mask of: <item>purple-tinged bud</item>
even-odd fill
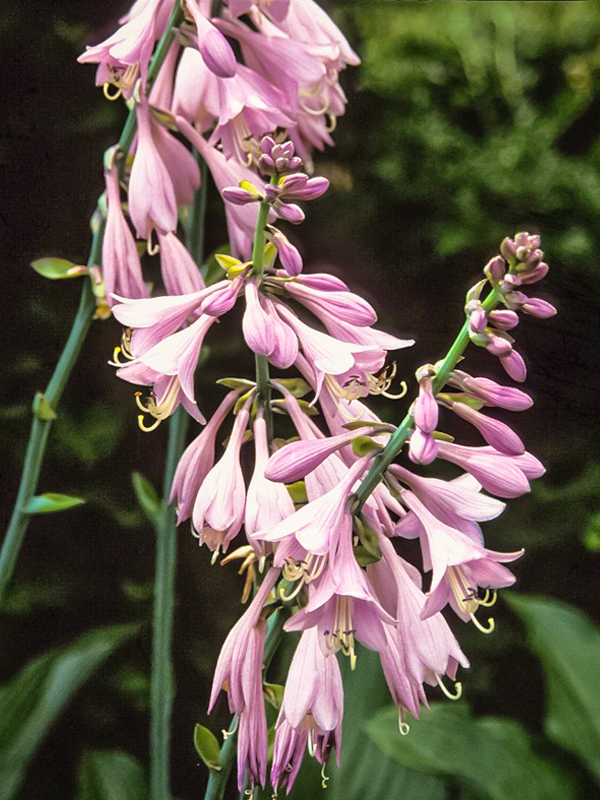
[[[521,275],[521,283],[524,285],[533,284],[545,278],[549,271],[549,267],[546,263],[542,262],[532,270]]]
[[[290,190],[284,181],[282,197],[282,200],[286,202],[300,200],[309,201],[314,200],[323,195],[329,187],[329,181],[323,177],[310,178],[303,187]]]
[[[502,255],[507,261],[511,261],[515,259],[516,251],[516,247],[515,242],[511,239],[507,237],[502,242],[500,246],[500,251]]]
[[[500,336],[491,336],[486,348],[494,356],[501,358],[507,357],[512,351],[512,346],[510,342]]]
[[[299,224],[303,222],[305,218],[305,214],[300,207],[294,204],[279,204],[276,209],[278,216],[287,221],[293,224]]]
[[[538,235],[533,235],[529,237],[529,246],[532,250],[536,250],[540,248],[541,244],[541,237]]]
[[[510,273],[505,276],[500,288],[503,293],[510,292],[521,285],[521,277],[515,274]]]
[[[522,262],[526,261],[529,257],[530,251],[528,247],[520,246],[522,247],[517,247],[516,254],[517,259]]]
[[[296,173],[296,174],[285,177],[281,184],[282,187],[287,191],[295,191],[305,187],[310,177],[304,173]]]
[[[532,270],[542,261],[544,254],[540,249],[537,249],[532,252],[526,262],[523,266],[528,270]],[[519,269],[520,264],[516,269]]]
[[[484,309],[479,305],[469,314],[469,327],[471,332],[475,334],[480,334],[484,332],[487,326],[487,315]]]
[[[286,172],[289,168],[289,158],[280,157],[275,160],[275,165],[277,172],[282,173]]]
[[[295,157],[290,158],[289,167],[290,171],[294,171],[299,169],[302,167],[303,163],[302,159],[297,156],[293,156]]]
[[[413,463],[427,465],[433,462],[438,454],[438,443],[431,433],[426,433],[415,427],[409,441],[409,457]]]
[[[301,273],[303,268],[303,263],[301,255],[298,249],[293,245],[289,241],[279,230],[273,235],[273,239],[278,251],[280,261],[288,275],[295,277]]]
[[[426,377],[421,380],[419,395],[414,403],[413,415],[417,428],[426,433],[431,433],[436,429],[439,417],[439,411],[437,403],[432,391],[431,381],[431,377]]]
[[[506,273],[506,263],[503,257],[497,256],[490,260],[484,269],[484,273],[489,280],[493,285],[497,285],[503,280]]]
[[[282,158],[289,159],[294,156],[295,152],[295,148],[293,143],[289,140],[283,143],[274,145],[272,149],[270,154],[272,158],[276,160]]]
[[[230,78],[235,76],[237,71],[237,62],[233,51],[224,35],[213,26],[209,24],[203,36],[198,35],[198,48],[206,65],[210,71],[221,78]]]
[[[271,157],[271,156],[263,154],[259,158],[257,163],[259,171],[264,174],[270,175],[274,175],[276,172],[275,163]]]
[[[455,402],[452,406],[452,410],[459,416],[477,428],[487,443],[500,452],[510,455],[521,455],[526,451],[520,438],[505,424],[481,413],[461,402]]]
[[[276,201],[281,196],[282,192],[281,187],[277,185],[273,184],[266,184],[265,189],[265,195],[267,200],[272,203]]]
[[[261,140],[259,146],[262,153],[266,155],[270,155],[272,150],[276,143],[274,139],[270,135],[265,135]]]
[[[233,204],[243,206],[255,202],[257,202],[263,199],[261,195],[252,193],[241,187],[235,187],[225,187],[222,191],[222,195],[225,200]]]
[[[522,306],[521,310],[527,314],[537,318],[546,319],[556,315],[557,311],[555,307],[550,303],[539,298],[529,298]]]
[[[449,381],[451,385],[455,385],[477,399],[483,401],[485,405],[497,407],[512,411],[523,411],[529,409],[533,404],[532,398],[524,392],[516,388],[503,386],[490,379],[479,377],[473,377],[457,369],[452,375]]]
[[[310,274],[304,274],[298,277],[296,282],[307,287],[323,291],[349,291],[349,287],[341,280],[333,275],[326,273],[312,273]]]
[[[500,362],[507,373],[512,379],[518,382],[525,382],[527,375],[527,369],[523,358],[516,351],[511,349],[511,352],[506,356],[500,358]]]
[[[491,325],[496,328],[502,330],[510,330],[516,327],[520,321],[518,315],[513,311],[506,309],[491,311],[488,318]]]

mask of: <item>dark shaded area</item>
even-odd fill
[[[293,232],[311,268],[324,267],[342,275],[379,310],[382,329],[418,339],[414,349],[400,353],[399,372],[414,390],[413,369],[441,358],[460,324],[464,294],[504,237],[522,228],[541,233],[551,272],[542,293],[559,307],[560,316],[550,321],[524,320],[517,332],[517,343],[529,366],[528,388],[537,404],[514,421],[528,448],[548,465],[548,475],[529,497],[511,502],[503,517],[487,526],[488,546],[509,551],[524,545],[529,552],[516,567],[521,592],[555,595],[581,608],[600,621],[597,599],[600,540],[599,334],[600,150],[597,141],[600,15],[594,4],[520,4],[388,4],[339,4],[339,21],[363,56],[364,66],[344,76],[350,105],[336,132],[337,148],[321,157],[318,168],[332,180],[333,191],[309,209],[306,224]],[[160,487],[167,429],[144,435],[137,427],[131,387],[116,380],[107,362],[120,335],[119,325],[113,320],[95,323],[61,405],[39,489],[85,496],[88,505],[65,514],[33,520],[21,555],[7,613],[0,618],[0,680],[7,680],[25,661],[94,627],[125,620],[141,623],[138,640],[119,652],[82,690],[50,734],[29,772],[22,799],[75,797],[77,763],[88,748],[123,749],[147,761],[147,702],[154,537],[131,492],[131,473],[136,469]],[[101,153],[116,140],[125,114],[121,105],[107,103],[93,86],[93,68],[75,63],[84,43],[109,34],[125,4],[113,1],[91,6],[63,1],[24,3],[0,11],[0,62],[3,66],[3,104],[0,110],[0,256],[4,278],[4,334],[2,522],[7,521],[17,486],[30,419],[30,398],[45,385],[68,332],[79,294],[77,282],[46,282],[28,267],[30,260],[51,254],[84,263],[89,246],[89,217],[102,188]],[[206,776],[192,745],[193,724],[203,721],[212,671],[220,645],[237,614],[241,584],[232,567],[212,567],[185,525],[181,527],[175,647],[177,692],[173,724],[173,788],[176,798],[198,797]],[[525,649],[523,631],[502,605],[496,636],[483,639],[469,627],[452,623],[472,661],[468,695],[477,711],[512,716],[539,731],[544,699],[538,661]],[[232,316],[209,341],[211,355],[202,371],[204,411],[212,410],[222,393],[211,388],[218,376],[251,374],[252,362],[239,345],[239,320]],[[220,202],[212,192],[207,227],[207,251],[224,243]],[[469,353],[468,370],[504,379],[493,360],[478,351]],[[373,407],[392,421],[401,417],[406,405],[373,400]],[[452,421],[448,425],[466,443],[478,443],[477,435]],[[224,728],[227,718],[223,701],[211,729]]]

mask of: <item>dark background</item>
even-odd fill
[[[317,171],[331,178],[332,192],[307,209],[307,223],[291,232],[311,269],[324,267],[338,274],[378,308],[382,329],[418,339],[415,348],[399,353],[399,373],[414,391],[414,368],[441,358],[460,325],[464,295],[503,237],[522,229],[540,233],[551,271],[540,292],[560,309],[554,320],[523,320],[515,338],[530,370],[526,388],[536,399],[534,408],[511,419],[526,444],[549,468],[530,496],[511,502],[502,518],[487,525],[488,546],[506,551],[526,546],[526,557],[515,566],[521,592],[551,595],[578,606],[597,620],[600,536],[599,341],[600,147],[596,138],[600,116],[600,12],[594,3],[338,4],[329,7],[363,59],[363,66],[342,76],[349,98],[348,114],[337,121],[336,148],[317,159]],[[154,535],[133,497],[130,474],[136,470],[160,487],[167,426],[149,435],[138,430],[131,386],[117,380],[107,362],[121,333],[116,321],[95,322],[61,404],[38,489],[84,496],[88,504],[65,514],[34,519],[27,534],[5,612],[0,618],[0,680],[7,680],[29,659],[96,626],[123,621],[140,621],[142,632],[87,683],[52,730],[28,772],[21,798],[74,798],[78,761],[88,748],[123,749],[147,761],[148,690]],[[102,152],[118,138],[125,111],[94,87],[94,68],[75,63],[85,44],[108,36],[127,4],[111,0],[98,5],[61,0],[0,7],[0,59],[3,81],[0,115],[0,253],[3,282],[2,520],[9,520],[29,428],[31,397],[47,383],[72,321],[80,289],[77,281],[54,283],[35,275],[28,263],[46,254],[85,263],[90,242],[88,222],[102,188]],[[240,582],[233,567],[212,566],[185,524],[180,530],[175,643],[176,697],[173,723],[173,792],[179,798],[199,797],[206,774],[191,745],[194,722],[206,722],[207,695],[218,649],[239,611]],[[475,711],[512,716],[538,731],[544,702],[540,668],[525,646],[521,625],[500,602],[495,636],[486,638],[455,621],[453,626],[474,666],[466,682]],[[222,395],[213,382],[223,375],[251,375],[252,363],[240,344],[236,317],[218,326],[202,376],[202,408],[209,413]],[[212,191],[208,215],[207,252],[225,242],[220,202]],[[469,353],[467,370],[503,379],[494,360],[479,351]],[[373,406],[391,421],[402,418],[407,405],[373,401]],[[478,443],[478,437],[452,420],[448,423],[463,443]],[[227,724],[224,703],[220,703],[213,731]]]

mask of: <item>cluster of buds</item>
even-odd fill
[[[507,332],[517,327],[519,320],[518,311],[539,318],[548,318],[556,314],[556,309],[545,300],[528,296],[517,289],[522,286],[537,283],[547,275],[549,268],[543,261],[543,252],[539,249],[540,237],[523,232],[516,235],[514,239],[506,238],[501,245],[501,255],[492,259],[485,268],[484,273],[506,309],[485,310],[480,300],[481,293],[486,283],[485,279],[473,287],[467,295],[465,310],[469,320],[469,337],[474,344],[484,347],[492,354],[499,358],[501,364],[510,377],[519,382],[523,382],[527,375],[525,363],[520,354],[513,348],[514,340]]]
[[[467,326],[445,361],[417,370],[418,394],[399,429],[386,423],[364,403],[370,394],[401,398],[390,391],[397,367],[388,363],[388,353],[414,344],[373,327],[378,319],[374,308],[333,274],[305,272],[301,253],[275,225],[277,217],[296,224],[305,218],[297,203],[318,198],[329,188],[325,178],[312,177],[311,151],[330,143],[334,119],[343,112],[345,99],[338,80],[339,70],[358,61],[342,34],[312,0],[228,0],[225,19],[211,18],[207,3],[185,0],[185,13],[156,82],[149,87],[150,53],[175,8],[174,0],[137,0],[116,34],[81,58],[99,63],[98,80],[114,86],[137,109],[138,133],[133,153],[109,152],[106,163],[107,215],[102,268],[113,315],[126,329],[113,361],[121,379],[152,388],[145,403],[137,393],[141,427],[152,430],[181,404],[203,428],[183,453],[171,487],[180,523],[190,519],[198,542],[212,552],[212,560],[242,560],[248,608],[228,636],[217,662],[210,708],[223,690],[238,721],[238,784],[240,789],[266,784],[269,754],[263,683],[263,657],[268,618],[275,607],[287,610],[286,630],[302,634],[288,674],[275,729],[270,778],[273,788],[290,790],[306,751],[322,764],[340,755],[343,701],[338,653],[357,663],[357,643],[378,652],[404,735],[428,701],[425,686],[438,687],[452,700],[460,696],[461,683],[446,687],[469,663],[442,612],[446,606],[487,634],[494,629],[493,619],[483,624],[477,614],[495,602],[496,591],[516,580],[506,566],[522,553],[487,550],[479,524],[504,512],[504,499],[524,494],[545,469],[508,426],[482,412],[484,406],[523,411],[532,404],[525,392],[455,368],[469,339],[498,357],[511,378],[525,380],[525,365],[507,332],[517,325],[519,312],[545,318],[554,308],[519,291],[546,275],[538,237],[518,233],[485,268],[486,277],[467,295]],[[197,149],[224,200],[232,254],[216,256],[224,277],[208,286],[178,236],[180,206],[190,206],[201,179],[197,161],[176,133]],[[259,366],[255,380],[227,377],[218,382],[229,390],[208,421],[197,404],[195,375],[213,326],[240,301],[244,303],[241,334]],[[152,298],[143,278],[139,252],[119,195],[126,184],[130,222],[150,253],[159,251],[166,295]],[[412,462],[430,466],[439,457],[464,471],[451,481],[416,474],[397,460],[401,432]],[[467,448],[439,429],[441,413],[450,410],[481,433],[486,445]],[[426,592],[421,571],[402,558],[403,539],[419,541],[423,573],[431,573]],[[291,442],[274,436],[275,414],[285,415],[296,433]],[[252,475],[244,474],[242,451],[252,449]],[[217,437],[230,425],[225,445],[217,448]],[[229,40],[236,40],[243,61],[237,61]],[[294,371],[294,375],[270,376],[269,369]],[[394,458],[376,459],[384,447]],[[487,282],[492,293],[480,299]]]

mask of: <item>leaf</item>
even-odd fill
[[[229,243],[227,243],[217,248],[210,254],[201,268],[201,273],[208,287],[218,281],[223,279],[223,271],[216,258],[217,253],[222,256],[229,254],[231,250]]]
[[[409,735],[401,736],[398,729],[398,713],[395,706],[381,711],[367,725],[368,733],[381,749],[404,766],[439,776],[452,776],[467,788],[473,787],[480,796],[494,800],[514,800],[517,796],[530,800],[577,800],[577,790],[571,778],[549,759],[542,758],[534,752],[527,732],[516,721],[491,717],[473,719],[465,703],[459,705],[432,704],[430,712],[424,711],[420,719],[412,723]]]
[[[139,505],[142,510],[150,522],[155,523],[160,512],[161,504],[158,494],[150,482],[139,472],[132,472],[132,484]]]
[[[72,645],[46,653],[30,662],[6,685],[0,688],[0,786],[0,800],[12,800],[18,792],[29,763],[48,731],[71,698],[80,687],[111,654],[137,631],[137,625],[121,625],[96,630],[84,635]]]
[[[528,628],[530,646],[542,660],[546,676],[548,696],[545,729],[548,737],[583,760],[600,783],[600,631],[582,612],[559,601],[540,597],[528,597],[513,594],[506,599]]]
[[[148,784],[145,770],[136,758],[122,751],[89,751],[84,754],[81,762],[78,777],[79,788],[77,800],[146,800],[148,796]]]
[[[86,503],[85,499],[57,493],[45,493],[33,497],[26,503],[23,509],[24,513],[32,515],[39,514],[54,513],[67,510]]]
[[[31,265],[37,273],[46,278],[53,280],[60,280],[78,277],[87,273],[88,271],[87,267],[76,265],[68,260],[52,257],[46,257],[32,262]]]
[[[56,419],[57,415],[55,411],[52,408],[50,403],[42,392],[37,392],[34,398],[32,408],[32,412],[42,420],[46,420],[47,421]]]
[[[218,764],[218,760],[220,752],[220,746],[218,741],[214,734],[206,727],[197,723],[194,730],[194,745],[198,754],[204,763],[209,769],[216,770],[222,769]]]

